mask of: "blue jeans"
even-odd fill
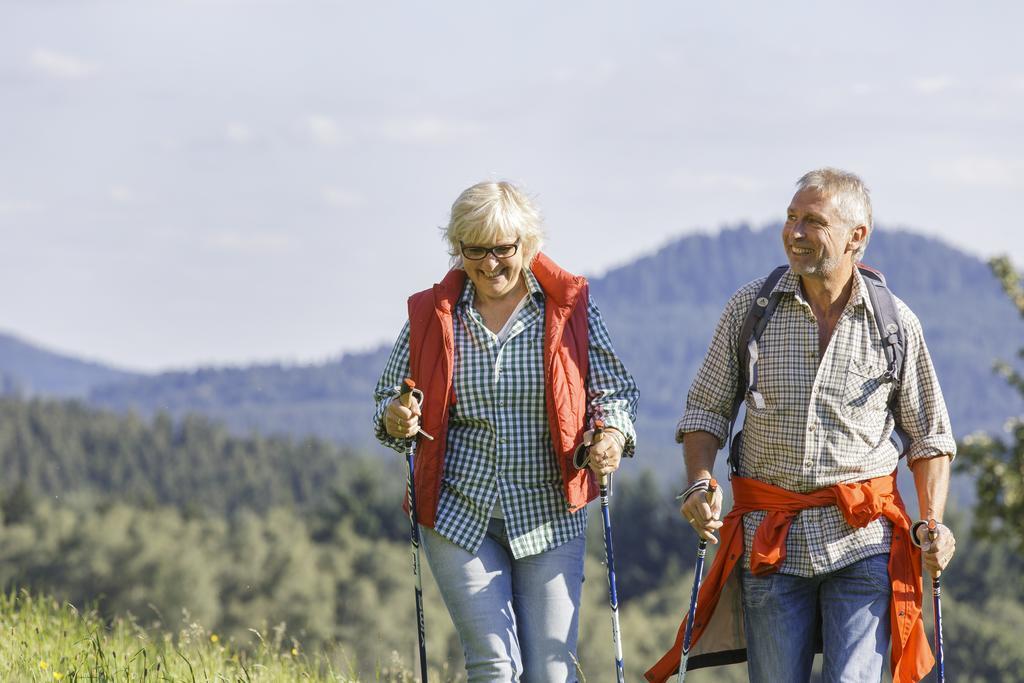
[[[808,578],[776,573],[758,577],[743,569],[742,587],[750,682],[756,683],[802,683],[809,680],[816,648],[819,619],[823,651],[823,683],[880,681],[891,632],[889,613],[891,587],[887,564],[889,555],[881,554],[866,558],[829,574]]]
[[[549,551],[515,560],[510,552],[503,519],[492,519],[482,545],[475,556],[430,529],[421,527],[422,542],[428,562],[463,645],[469,683],[523,681],[529,683],[560,683],[577,681],[575,663],[585,543],[584,534]]]

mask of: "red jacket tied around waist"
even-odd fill
[[[805,494],[798,493],[755,480],[733,476],[734,505],[721,527],[721,542],[710,571],[700,590],[692,634],[692,649],[712,624],[720,598],[744,553],[742,514],[762,509],[768,513],[756,532],[751,555],[751,572],[761,575],[777,571],[785,557],[785,543],[791,522],[798,512],[806,508],[837,505],[850,526],[860,528],[880,517],[888,519],[894,525],[888,563],[892,587],[890,618],[892,629],[891,667],[894,683],[911,683],[921,680],[932,668],[934,661],[921,617],[922,589],[920,551],[910,540],[910,521],[896,487],[894,474],[859,482],[837,485]],[[685,622],[680,626],[674,645],[644,676],[652,683],[666,681],[678,671],[681,647],[685,629]]]

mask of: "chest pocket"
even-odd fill
[[[855,419],[878,418],[886,409],[894,384],[884,379],[885,367],[881,362],[864,361],[851,359],[846,378],[843,403],[846,414]]]

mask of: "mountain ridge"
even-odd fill
[[[740,286],[765,274],[785,260],[776,226],[737,225],[712,233],[684,235],[645,255],[591,279],[591,293],[604,316],[617,351],[636,377],[642,391],[639,424],[641,451],[657,460],[679,456],[671,437],[690,385],[726,299]],[[386,345],[310,365],[280,364],[200,368],[151,375],[123,374],[86,386],[79,380],[76,395],[97,406],[121,412],[186,414],[194,411],[222,421],[238,432],[285,433],[297,436],[316,435],[358,447],[375,448],[371,434],[372,390],[390,349]],[[957,435],[979,430],[998,431],[1008,415],[1024,410],[1018,397],[990,370],[996,359],[1011,360],[1024,336],[1024,326],[984,262],[936,239],[902,231],[877,229],[868,247],[865,262],[885,272],[892,290],[919,315],[944,389]],[[0,388],[20,382],[19,369],[0,348]]]
[[[89,389],[98,385],[119,382],[143,376],[139,373],[118,368],[101,362],[85,360],[66,353],[50,350],[34,342],[28,341],[19,335],[0,331],[0,394],[40,395],[63,398],[84,397]]]

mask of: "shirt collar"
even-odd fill
[[[521,272],[525,282],[531,302],[536,305],[543,301],[544,293],[535,276],[529,268],[524,268]],[[467,275],[462,295],[458,302],[457,306],[471,306],[475,293],[475,287],[471,279]]]
[[[871,303],[866,291],[866,287],[859,269],[855,267],[854,271],[853,286],[847,308],[851,308],[862,305],[866,308],[869,314],[874,313]],[[799,285],[799,277],[790,268],[779,281],[773,291],[791,294],[801,301],[806,302]]]

